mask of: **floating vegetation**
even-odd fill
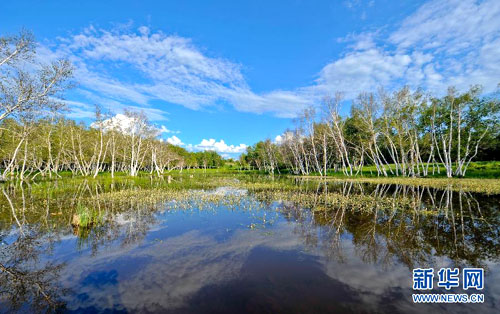
[[[248,202],[247,196],[240,193],[214,193],[213,191],[197,190],[174,190],[152,189],[150,190],[125,190],[114,192],[106,193],[99,195],[98,200],[105,204],[111,204],[121,206],[130,206],[145,205],[162,207],[163,206],[169,209],[176,210],[182,209],[185,210],[193,208],[206,209],[215,206],[223,206],[231,208],[242,206],[249,209],[257,204]]]
[[[450,189],[456,191],[483,193],[491,195],[494,194],[500,194],[500,179],[475,179],[453,178],[409,178],[387,177],[380,177],[378,178],[323,178],[320,180],[325,180],[331,182],[350,182],[376,184],[393,184],[409,186],[415,186],[430,187],[440,189]],[[311,177],[303,177],[304,179],[313,180],[319,180],[319,178]]]

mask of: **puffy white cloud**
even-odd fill
[[[138,124],[137,118],[123,114],[117,114],[114,116],[104,120],[100,123],[96,122],[91,123],[91,127],[96,128],[101,124],[104,131],[115,130],[127,134],[127,133],[136,132],[138,127],[144,127],[150,130],[158,136],[163,133],[180,133],[180,131],[172,131],[168,129],[165,125],[161,125],[161,128],[153,125],[142,126],[142,122]],[[173,137],[167,139],[167,143],[168,142],[175,145],[185,145],[175,136],[171,136]],[[78,105],[78,103],[75,104]]]
[[[274,140],[274,143],[278,144],[282,144],[284,142],[288,140],[291,140],[293,137],[294,136],[292,132],[287,131],[282,134],[276,136]]]
[[[198,150],[205,150],[203,151],[211,150],[215,151],[219,153],[233,153],[237,154],[245,152],[246,148],[249,147],[245,144],[233,145],[227,145],[222,139],[218,142],[214,139],[203,139],[199,144],[189,147]]]
[[[279,144],[280,144],[284,141],[284,137],[281,135],[277,135],[274,140],[274,143]]]
[[[226,144],[224,140],[217,141],[214,139],[204,139],[198,144],[185,144],[181,139],[174,135],[166,139],[166,141],[171,144],[184,147],[190,151],[215,151],[220,154],[225,158],[231,157],[230,153],[231,154],[239,154],[245,152],[248,146],[245,144],[234,145],[230,145]]]
[[[183,146],[185,145],[179,138],[174,135],[171,137],[167,138],[167,142],[173,145],[179,146]]]
[[[277,144],[281,144],[284,142],[289,141],[293,139],[294,135],[292,132],[288,131],[281,134],[275,136],[273,143]],[[302,138],[304,137],[301,134]]]
[[[103,130],[107,131],[111,130],[115,130],[119,131],[123,133],[128,133],[128,130],[132,129],[135,122],[135,118],[127,116],[123,114],[116,114],[116,115],[110,118],[104,120],[100,123],[102,126]],[[95,122],[91,124],[91,127],[95,128],[99,127],[99,123]]]

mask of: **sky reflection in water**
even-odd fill
[[[432,313],[447,312],[497,312],[500,300],[500,267],[498,262],[497,239],[490,239],[490,253],[481,255],[480,261],[487,269],[484,305],[414,305],[411,300],[411,267],[451,267],[458,264],[456,256],[471,256],[470,260],[462,259],[460,266],[472,265],[478,261],[475,252],[459,254],[453,251],[464,249],[456,242],[438,253],[432,235],[426,228],[432,228],[431,219],[414,221],[411,229],[390,219],[405,220],[400,217],[378,217],[374,214],[347,215],[339,226],[338,220],[322,220],[307,210],[286,201],[263,204],[245,191],[228,188],[220,188],[210,193],[238,193],[245,196],[249,203],[260,204],[260,208],[250,210],[236,207],[218,206],[208,209],[172,210],[161,209],[149,214],[136,211],[116,215],[113,232],[107,225],[99,227],[107,230],[95,231],[84,240],[70,234],[62,234],[49,246],[47,242],[30,244],[40,250],[38,265],[46,265],[50,262],[61,267],[50,283],[58,287],[54,290],[64,305],[61,309],[70,312],[101,312],[105,311],[194,313],[205,312],[231,313],[378,312]],[[474,243],[476,237],[472,234],[459,234],[455,240]],[[13,242],[17,235],[12,233],[4,239],[6,245]],[[498,197],[485,197],[484,204],[497,203]],[[415,248],[411,247],[416,241],[433,244]],[[31,298],[19,307],[21,311],[29,309]],[[444,230],[456,230],[451,234],[457,234],[458,223],[454,228],[446,225]],[[404,228],[396,232],[387,233],[385,228]],[[4,297],[1,304],[8,306],[10,302]],[[491,226],[493,233],[498,233],[498,226]],[[445,225],[445,219],[433,222]],[[455,293],[464,293],[458,288]],[[498,214],[498,207],[492,211]]]

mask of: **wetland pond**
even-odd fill
[[[432,313],[498,313],[500,308],[500,231],[499,195],[478,194],[454,188],[441,189],[413,186],[381,185],[245,175],[199,175],[177,175],[163,180],[148,177],[87,180],[83,178],[54,180],[48,182],[3,184],[0,203],[0,313],[25,312],[101,313],[106,312],[182,313]],[[481,267],[485,269],[484,304],[413,304],[412,270],[419,267]],[[439,288],[434,293],[465,293],[461,288],[449,291]]]

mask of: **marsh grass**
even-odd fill
[[[103,223],[104,219],[104,214],[98,210],[89,207],[82,204],[83,203],[78,203],[77,207],[76,212],[73,216],[71,224],[75,227],[82,228],[88,228]]]
[[[419,200],[419,194],[435,193],[430,190],[435,188],[462,193],[478,192],[491,194],[500,193],[500,180],[454,179],[367,178],[345,179],[330,178],[326,179],[293,177],[289,176],[266,176],[250,174],[219,174],[211,173],[173,175],[171,180],[161,179],[149,176],[112,178],[105,176],[94,179],[76,178],[64,178],[60,180],[18,185],[11,183],[4,187],[12,202],[12,208],[7,199],[0,199],[0,229],[8,228],[19,223],[39,224],[48,230],[62,229],[77,225],[79,234],[86,230],[111,223],[122,212],[141,211],[153,213],[160,211],[191,210],[214,210],[221,206],[230,210],[258,211],[274,204],[292,203],[318,214],[334,213],[339,210],[355,213],[364,213],[381,211],[389,215],[397,211],[427,216],[432,215],[441,215],[446,208]],[[386,191],[399,190],[398,186],[406,187],[400,191],[388,192],[383,195],[377,192],[377,184]]]
[[[376,178],[323,178],[322,180],[341,182],[352,182],[374,184],[388,184],[410,186],[418,186],[435,188],[440,189],[450,189],[454,191],[459,191],[481,193],[492,195],[493,194],[500,194],[500,179],[479,179],[437,178],[412,178],[382,177]],[[317,177],[305,177],[303,178],[317,180]]]
[[[493,179],[495,178],[500,179],[500,161],[478,161],[474,162],[471,162],[468,168],[465,177],[468,178],[488,178]],[[371,177],[375,178],[379,176],[377,176],[377,168],[373,165],[365,165],[361,171],[360,176],[365,177]],[[436,166],[436,171],[433,175],[432,170],[432,164],[430,167],[428,178],[446,178],[446,174],[443,164],[439,164],[440,169],[440,173],[437,172],[437,163]],[[345,177],[342,172],[338,172],[328,171],[328,177],[346,178]],[[385,167],[394,171],[395,171],[395,164],[390,164]],[[455,166],[453,166],[453,171],[455,171]]]
[[[125,190],[100,194],[97,200],[105,206],[124,207],[131,207],[144,206],[157,209],[168,210],[189,210],[195,208],[202,210],[208,210],[222,206],[231,209],[237,209],[250,210],[264,207],[263,205],[249,199],[247,195],[235,193],[216,193],[212,190],[194,190],[190,189],[182,190],[148,189],[150,190]]]

